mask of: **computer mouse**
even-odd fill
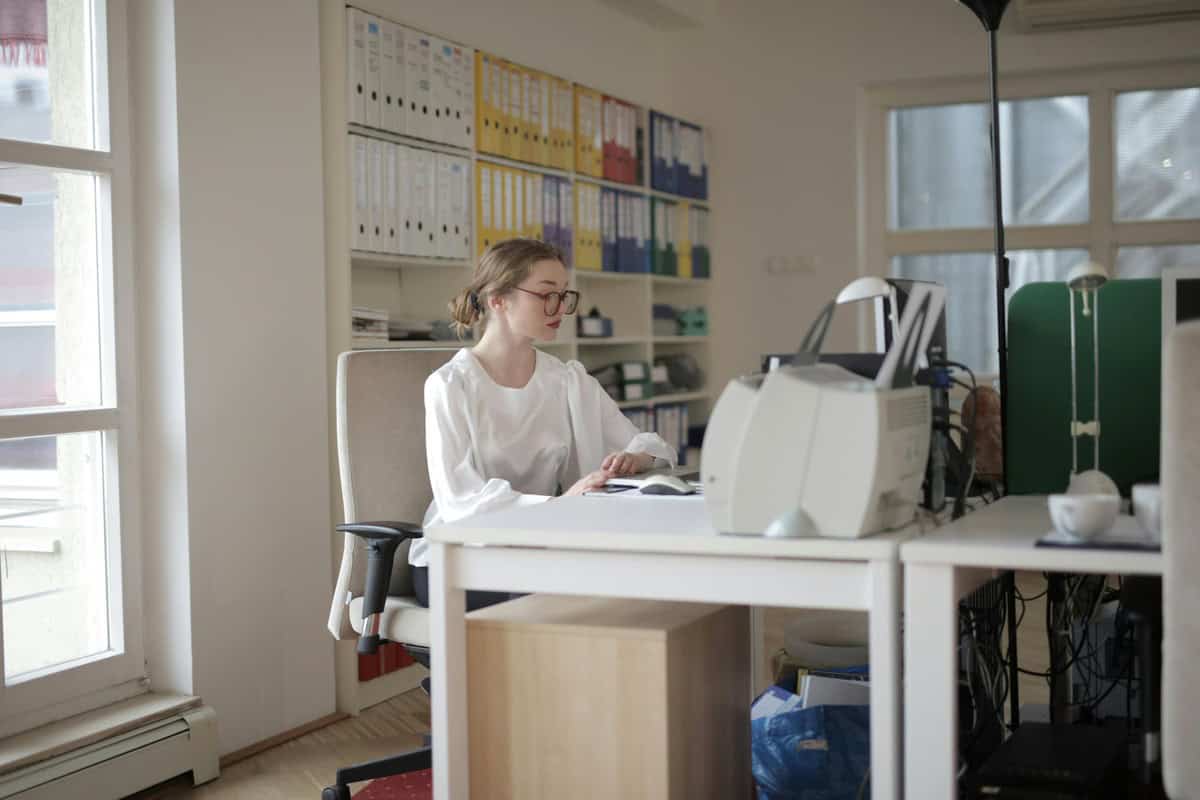
[[[675,495],[685,495],[694,494],[696,490],[694,486],[676,476],[668,475],[653,475],[645,479],[640,488],[640,492],[644,494]]]

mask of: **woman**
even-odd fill
[[[601,487],[608,478],[638,473],[656,466],[675,466],[676,455],[658,435],[639,432],[577,360],[565,363],[533,345],[555,340],[564,316],[574,314],[580,295],[567,289],[568,274],[557,248],[533,239],[512,239],[490,246],[479,261],[472,281],[449,305],[458,330],[481,326],[483,333],[473,348],[464,348],[426,380],[424,391],[428,467],[434,498],[424,518],[424,526],[463,519],[487,511],[546,502],[560,491],[565,497]],[[414,539],[409,556],[416,596],[422,605],[428,605],[427,542]],[[508,598],[504,593],[468,592],[468,610]]]

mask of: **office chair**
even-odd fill
[[[401,642],[417,662],[429,666],[429,612],[415,600],[407,561],[410,539],[422,536],[420,522],[432,498],[426,462],[423,389],[426,378],[453,357],[453,349],[356,351],[340,354],[337,365],[336,414],[339,475],[346,523],[336,527],[345,533],[342,558],[329,618],[329,629],[337,640],[358,634],[358,653],[370,654],[384,641]],[[349,784],[432,767],[428,741],[425,748],[338,770],[334,785],[323,789],[322,800],[350,800]]]
[[[1163,390],[1161,451],[1163,596],[1162,687],[1162,764],[1164,785],[1168,795],[1175,800],[1200,799],[1200,760],[1195,757],[1200,734],[1200,618],[1196,617],[1200,604],[1200,514],[1200,378],[1200,321],[1181,324],[1172,330],[1165,343],[1162,379]]]

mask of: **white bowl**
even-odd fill
[[[1119,496],[1119,491],[1117,485],[1107,474],[1100,470],[1092,469],[1072,475],[1070,479],[1067,494],[1076,495],[1100,495],[1105,494]]]
[[[1136,484],[1132,490],[1132,500],[1134,513],[1143,530],[1154,539],[1161,539],[1161,490],[1159,484]]]
[[[1057,531],[1063,534],[1082,540],[1088,540],[1108,530],[1113,526],[1120,509],[1120,495],[1100,494],[1058,494],[1049,496],[1048,503],[1051,518]]]

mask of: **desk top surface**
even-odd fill
[[[432,541],[462,544],[703,555],[716,555],[848,561],[897,560],[899,543],[915,534],[907,530],[857,539],[813,538],[768,538],[761,536],[720,535],[713,528],[702,496],[677,497],[618,494],[558,498],[545,503],[484,514],[457,523],[431,526],[425,534]]]
[[[1162,574],[1162,553],[1088,548],[1058,548],[1036,547],[1036,541],[1053,529],[1045,495],[1006,496],[924,536],[903,543],[900,557],[904,563],[952,564],[956,566],[1064,572]]]

